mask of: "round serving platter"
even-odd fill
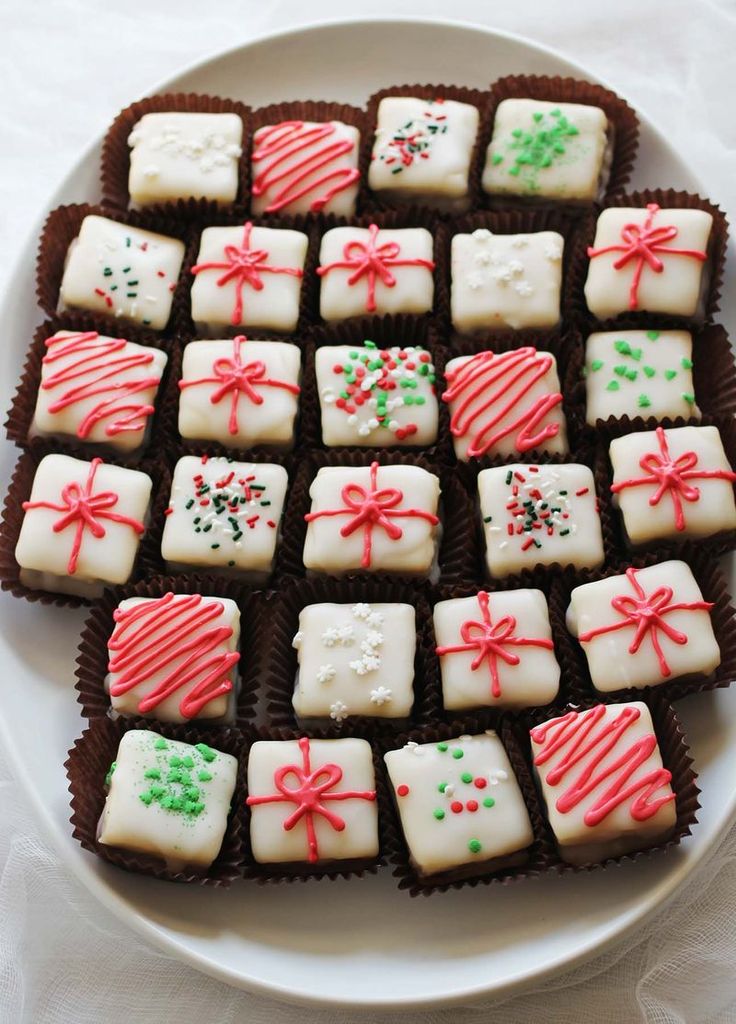
[[[44,607],[0,596],[0,655],[5,675],[0,734],[18,777],[64,862],[83,884],[122,920],[159,948],[232,985],[286,999],[327,1006],[391,1008],[448,1004],[511,994],[605,950],[662,905],[712,850],[734,818],[736,807],[736,688],[697,695],[678,704],[703,791],[696,833],[669,853],[595,872],[450,892],[423,900],[398,891],[388,870],[360,880],[269,886],[239,883],[227,891],[171,885],[119,871],[82,850],[71,836],[64,761],[68,749],[83,727],[73,689],[73,665],[85,611]],[[193,66],[149,91],[194,91],[233,97],[255,106],[292,98],[337,99],[361,105],[373,90],[392,83],[429,81],[483,87],[505,73],[564,74],[595,80],[591,72],[518,37],[455,23],[397,20],[326,23],[263,38]],[[5,336],[0,355],[3,406],[7,407],[32,334],[41,318],[34,298],[35,231],[23,247],[0,309]],[[641,149],[631,187],[673,186],[708,195],[707,186],[697,180],[641,111]],[[48,205],[98,199],[99,138],[49,198]],[[7,441],[0,448],[5,480],[9,478],[17,452]],[[733,558],[724,565],[733,589]]]

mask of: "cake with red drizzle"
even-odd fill
[[[179,401],[178,429],[183,439],[195,441],[216,441],[231,449],[264,445],[285,450],[293,446],[300,391],[301,353],[296,345],[284,342],[250,340],[241,334],[232,339],[191,341],[184,349]]]
[[[334,865],[338,868],[346,862],[365,864],[375,861],[379,851],[376,785],[371,746],[366,740],[357,738],[322,740],[303,737],[298,740],[261,740],[251,746],[248,762],[248,805],[250,809],[250,837],[253,857],[258,864],[293,864],[310,868]]]
[[[611,489],[614,502],[620,510],[628,540],[633,546],[655,541],[707,537],[736,528],[736,502],[733,495],[736,477],[726,455],[718,428],[714,426],[693,427],[689,426],[628,434],[612,440],[609,451],[613,474]]]
[[[479,110],[473,105],[439,97],[429,100],[408,96],[386,96],[378,104],[375,136],[368,175],[368,186],[383,199],[396,203],[409,202],[431,206],[445,211],[463,211],[470,207],[470,165],[479,125]]]
[[[712,603],[706,601],[690,568],[684,561],[672,560],[638,569],[631,567],[624,573],[580,586],[572,591],[567,616],[568,629],[578,640],[585,654],[593,686],[600,692],[607,693],[629,688],[639,689],[690,676],[710,676],[720,664],[721,654],[711,620]]]
[[[202,743],[192,744],[165,738],[152,731],[132,729],[124,734],[105,781],[108,791],[98,830],[98,843],[118,849],[150,856],[164,863],[170,871],[206,871],[216,859],[222,847],[235,788],[238,764],[236,758]]]
[[[240,613],[234,600],[193,594],[187,595],[168,592],[159,598],[131,598],[123,600],[113,613],[114,629],[108,641],[108,673],[105,683],[113,712],[118,715],[150,717],[158,721],[180,723],[195,720],[232,721],[238,685],[237,665],[239,661]]]
[[[159,349],[134,343],[125,339],[102,335],[95,331],[76,331],[61,330],[45,340],[46,353],[41,362],[41,378],[29,437],[69,439],[91,445],[108,447],[123,453],[138,451],[147,443],[162,375],[167,362],[167,355]]]
[[[374,461],[370,466],[356,467],[331,466],[320,468],[310,487],[311,508],[305,518],[308,523],[303,555],[304,566],[309,570],[338,575],[354,571],[394,573],[427,577],[435,574],[440,522],[437,514],[441,483],[437,476],[416,465],[381,465]]]
[[[559,688],[560,668],[555,655],[546,597],[540,590],[520,589],[489,593],[483,590],[474,596],[444,600],[435,605],[433,615],[436,650],[440,663],[444,709],[455,710],[488,707],[519,709],[547,704],[556,698]]]
[[[438,422],[438,407],[435,370],[430,352],[420,345],[379,347],[368,339],[360,345],[322,346],[315,351],[316,380],[320,403],[323,443],[328,446],[352,445],[368,447],[399,446],[426,446],[437,442]]]
[[[654,202],[643,208],[614,207],[603,210],[598,219],[593,245],[588,247],[587,254],[590,260],[585,287],[585,297],[590,313],[602,320],[632,311],[640,311],[702,318],[708,281],[708,246],[713,220],[711,213],[695,208],[662,209]]]
[[[322,212],[339,216],[353,216],[355,211],[360,175],[358,168],[360,133],[356,127],[337,120],[322,122],[288,120],[258,128],[254,134],[251,158],[251,209],[256,216],[265,213],[304,214]]]
[[[83,220],[77,237],[70,244],[60,288],[60,309],[81,309],[128,321],[159,331],[166,327],[171,315],[173,295],[177,285],[185,250],[183,241],[95,215],[88,215]]]
[[[335,321],[367,314],[424,314],[432,311],[434,296],[433,236],[424,228],[382,229],[373,224],[368,227],[339,227],[329,230],[322,236],[317,273],[320,279],[320,316],[327,321]]]
[[[239,227],[207,227],[202,231],[196,263],[191,269],[194,279],[191,290],[191,315],[201,331],[218,331],[227,326],[245,326],[287,333],[295,331],[299,318],[303,276],[309,236],[299,231],[255,226],[250,221]]]
[[[90,462],[59,454],[49,454],[42,459],[36,470],[29,499],[23,503],[25,513],[15,551],[15,558],[20,568],[20,581],[27,587],[93,598],[100,596],[106,585],[126,583],[131,577],[148,515],[152,481],[146,473],[105,463],[97,457]]]
[[[533,762],[561,859],[575,865],[593,863],[660,844],[673,833],[677,815],[671,773],[663,764],[649,709],[643,702],[598,705],[582,711],[574,710],[536,726],[530,731]]]
[[[496,733],[490,730],[480,735],[465,735],[452,739],[420,744],[411,742],[399,749],[388,751],[384,756],[410,860],[421,877],[449,876],[449,880],[496,871],[527,863],[529,847],[534,838],[528,810],[504,745]]]
[[[238,462],[227,458],[184,456],[176,462],[161,543],[161,553],[169,571],[205,570],[218,575],[237,576],[253,583],[264,583],[272,572],[288,483],[288,474],[282,465]]]
[[[449,360],[445,369],[447,387],[441,398],[448,404],[451,416],[450,427],[456,457],[464,462],[485,455],[494,456],[523,455],[530,451],[564,453],[568,450],[565,418],[556,360],[552,354],[528,346],[498,354],[488,350]]]

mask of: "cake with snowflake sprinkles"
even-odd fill
[[[664,767],[649,709],[643,702],[596,705],[588,710],[570,712],[533,728],[530,733],[534,766],[561,858],[568,863],[576,865],[591,863],[654,846],[665,841],[673,832],[677,817],[671,772]]]
[[[600,566],[605,558],[593,474],[587,466],[573,463],[539,465],[518,464],[485,469],[478,476],[480,509],[486,546],[486,567],[491,578],[501,578],[536,566],[571,565],[578,569],[591,569]]]
[[[603,210],[598,218],[593,245],[586,250],[590,261],[584,290],[588,308],[595,317],[602,320],[632,311],[642,311],[702,319],[709,277],[708,262],[708,246],[713,220],[711,213],[694,208],[662,209],[654,202],[643,208],[614,207]]]
[[[519,709],[547,704],[556,697],[559,689],[560,669],[555,655],[546,597],[540,590],[521,589],[489,593],[481,590],[477,595],[440,601],[435,605],[433,614],[436,651],[440,661],[443,703],[447,710],[493,707]]]
[[[320,401],[323,444],[328,446],[351,445],[374,447],[393,446],[426,446],[436,442],[438,430],[438,407],[435,370],[430,352],[421,346],[392,346],[382,349],[367,339],[361,346],[322,346],[315,351],[316,382]]]
[[[320,468],[310,487],[311,508],[305,519],[308,524],[302,559],[307,570],[338,575],[356,571],[383,572],[429,577],[436,573],[440,521],[437,514],[441,485],[437,476],[418,466],[401,464],[380,466],[377,461],[368,466],[360,467],[333,466]]]
[[[249,221],[238,227],[207,227],[202,232],[196,263],[191,269],[194,279],[191,290],[191,314],[199,330],[213,332],[228,326],[243,326],[288,333],[296,329],[299,318],[303,275],[309,236],[299,231],[255,226]]]
[[[460,333],[488,331],[555,328],[559,323],[564,241],[561,235],[553,230],[522,234],[495,234],[484,228],[479,228],[470,233],[454,234],[451,243],[451,316],[453,327]]]
[[[371,746],[366,740],[357,738],[322,740],[303,737],[297,740],[255,742],[250,749],[247,774],[251,848],[254,859],[259,864],[301,864],[306,868],[344,864],[348,862],[370,863],[379,853],[378,819],[375,776]]]
[[[656,430],[629,434],[612,440],[609,451],[613,474],[611,489],[614,503],[620,510],[628,540],[634,546],[652,541],[683,539],[689,537],[703,538],[736,528],[736,502],[733,495],[736,477],[726,455],[718,428],[714,426],[665,429],[659,426]]]
[[[130,147],[129,194],[134,205],[142,207],[157,203],[190,199],[206,199],[224,205],[234,202],[237,196],[239,181],[239,160],[242,150],[243,124],[239,115],[232,113],[172,112],[146,113],[134,127],[127,141]]]
[[[710,676],[721,662],[720,650],[714,634],[711,618],[712,603],[705,601],[689,565],[681,561],[672,560],[638,569],[631,567],[624,573],[577,587],[572,592],[567,613],[567,624],[570,631],[578,640],[586,656],[591,679],[597,691],[605,693],[626,689],[660,685],[673,679],[697,675]]]
[[[473,355],[456,357],[448,362],[445,369],[447,384],[442,400],[448,404],[451,417],[450,426],[455,454],[460,461],[467,461],[484,455],[497,456],[521,455],[532,450],[563,454],[567,451],[566,424],[556,360],[552,354],[528,346],[498,354],[487,350]]]
[[[586,422],[591,426],[609,417],[700,418],[700,411],[696,403],[693,381],[692,336],[689,331],[648,329],[592,333],[587,339],[584,371],[586,395]]]
[[[147,443],[162,375],[167,362],[167,355],[158,349],[90,331],[79,332],[62,330],[45,340],[46,353],[41,361],[41,376],[33,418],[28,436],[77,441],[106,447],[125,453],[138,451]]]
[[[528,860],[528,849],[534,838],[528,810],[505,748],[497,734],[489,730],[482,734],[422,744],[411,742],[402,748],[388,751],[384,757],[410,859],[419,875],[426,878],[448,874],[454,879],[495,871],[523,864]]]
[[[170,871],[206,871],[216,859],[222,847],[235,788],[238,764],[236,758],[202,743],[192,744],[165,738],[152,731],[133,729],[124,734],[106,780],[108,792],[98,829],[98,842],[105,846],[151,856],[163,862]]]
[[[325,603],[305,606],[300,613],[298,631],[292,643],[298,654],[298,671],[293,698],[293,707],[301,725],[341,722],[354,715],[405,721],[412,710],[416,635],[415,608],[409,604],[359,602],[353,605]]]
[[[180,723],[195,720],[232,721],[238,684],[237,666],[239,661],[240,613],[235,601],[196,594],[189,595],[169,593],[157,598],[131,598],[123,600],[113,613],[114,629],[108,641],[108,673],[105,683],[114,715],[150,717],[162,722]]]
[[[170,572],[202,569],[221,575],[236,575],[251,582],[265,582],[272,571],[288,483],[287,471],[281,465],[239,462],[224,458],[185,456],[176,462],[161,543],[161,554]]]
[[[286,342],[249,340],[242,334],[232,339],[192,341],[184,347],[179,403],[178,428],[183,439],[197,441],[216,441],[229,448],[245,448],[262,444],[286,451],[293,446],[300,391],[301,355],[297,346]]]
[[[327,321],[336,321],[368,314],[422,314],[431,312],[434,298],[433,236],[424,228],[382,229],[373,224],[368,227],[339,227],[329,230],[322,236],[317,273],[320,279],[320,316]]]
[[[358,166],[360,131],[355,127],[337,120],[322,122],[290,120],[260,127],[254,134],[251,161],[251,209],[255,215],[267,213],[304,214],[321,212],[348,217],[354,215],[360,177]]]
[[[85,310],[132,322],[159,331],[166,327],[171,315],[173,295],[176,288],[185,250],[184,243],[180,240],[138,228],[96,215],[88,215],[83,219],[78,235],[69,246],[59,296],[59,308]]]
[[[375,136],[368,176],[369,188],[382,198],[394,202],[409,202],[429,205],[441,210],[458,211],[467,209],[470,204],[470,165],[479,125],[479,110],[473,105],[440,98],[429,100],[407,96],[387,96],[378,103]]]
[[[598,107],[572,103],[560,103],[524,98],[508,98],[499,104],[495,114],[492,139],[488,147],[482,181],[483,190],[488,194],[534,199],[544,199],[562,202],[591,201],[601,197],[607,183],[612,155],[611,130],[605,112]]]
[[[29,500],[22,502],[25,513],[15,551],[15,558],[20,568],[20,580],[26,587],[92,598],[100,596],[106,585],[126,583],[132,575],[142,535],[145,531],[152,485],[151,478],[145,473],[105,463],[97,457],[90,462],[59,454],[49,454],[41,460],[36,470]]]

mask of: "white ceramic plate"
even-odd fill
[[[396,890],[388,870],[366,880],[259,887],[242,883],[225,892],[168,885],[119,871],[83,851],[71,838],[63,760],[82,727],[73,689],[73,663],[84,611],[41,608],[2,594],[0,601],[0,663],[3,667],[2,735],[5,746],[64,862],[107,907],[153,943],[207,973],[246,989],[320,1005],[387,1007],[434,1005],[508,994],[604,950],[664,902],[714,846],[733,818],[736,801],[736,688],[693,698],[679,704],[704,790],[696,834],[669,854],[591,874],[468,890],[414,900]],[[475,28],[436,22],[376,21],[323,25],[262,39],[197,65],[157,88],[215,93],[240,98],[255,106],[293,97],[340,99],[361,104],[372,91],[391,82],[433,81],[483,87],[500,75],[517,72],[595,76],[549,52],[520,39]],[[0,319],[7,326],[0,349],[0,378],[6,407],[39,315],[35,307],[33,275],[37,237],[30,237],[10,283]],[[644,122],[635,186],[669,185],[697,190],[699,183],[652,125]],[[49,206],[97,197],[98,139],[48,201]],[[16,456],[7,442],[0,451],[6,480]]]

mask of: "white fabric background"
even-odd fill
[[[448,15],[447,8],[416,0],[317,0],[308,8],[299,0],[224,0],[198,5],[181,0],[132,0],[114,5],[87,0],[1,0],[0,7],[0,247],[6,266],[52,189],[93,135],[101,133],[122,106],[189,62],[262,33],[306,22],[364,14]],[[287,1007],[225,987],[150,949],[87,895],[58,863],[36,826],[0,754],[0,1024],[175,1024],[199,1019],[218,1024],[342,1024],[348,1015]],[[519,32],[589,66],[661,127],[709,186],[709,195],[736,216],[736,119],[734,115],[736,0],[524,0],[523,4],[488,0],[452,0],[451,13],[457,18]],[[664,913],[621,948],[534,993],[491,1007],[402,1016],[411,1024],[552,1022],[562,1024],[627,1024],[643,1020],[666,1024],[725,1024],[736,1019],[736,830]],[[362,1018],[378,1024],[395,1018],[375,1014]]]

